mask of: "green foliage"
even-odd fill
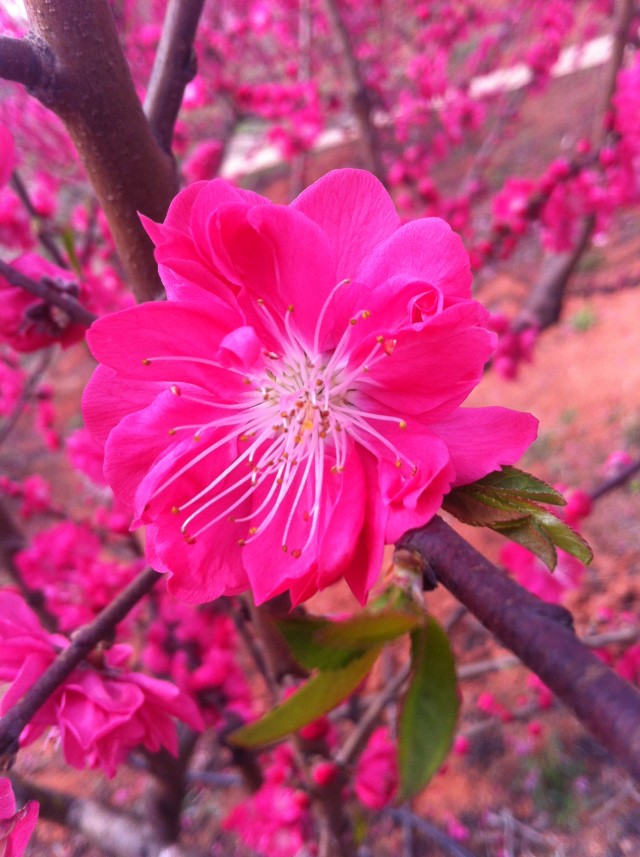
[[[447,636],[441,626],[430,616],[421,628],[411,633],[411,679],[400,711],[398,755],[400,774],[400,800],[407,800],[421,790],[438,770],[449,750],[452,743],[459,710],[459,700],[454,659]]]
[[[233,744],[249,747],[267,745],[283,738],[328,712],[351,694],[370,671],[384,645],[409,634],[411,639],[411,677],[400,708],[398,753],[401,799],[407,799],[422,789],[441,765],[452,743],[459,705],[454,658],[446,635],[438,623],[407,597],[398,586],[393,586],[373,606],[348,619],[334,622],[322,617],[289,617],[278,620],[277,625],[288,644],[294,658],[306,668],[317,672],[290,697],[254,723],[237,730],[228,737]]]
[[[246,747],[254,747],[269,744],[278,741],[325,714],[340,703],[353,692],[370,671],[381,649],[377,647],[372,649],[364,655],[352,661],[342,668],[320,671],[291,696],[254,723],[240,728],[232,733],[228,738],[231,743]]]
[[[541,480],[529,474],[512,467],[505,467],[476,482],[456,488],[444,499],[443,508],[463,522],[475,526],[486,526],[529,549],[543,561],[552,571],[557,563],[557,547],[575,556],[586,564],[592,560],[592,551],[582,537],[541,504],[565,505],[565,501],[561,494]]]

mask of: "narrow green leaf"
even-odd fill
[[[317,617],[287,617],[276,621],[276,626],[285,639],[291,651],[293,658],[303,667],[310,670],[320,669],[325,670],[340,669],[356,658],[361,657],[367,648],[362,646],[340,648],[336,646],[320,642],[317,637],[323,630],[332,624],[329,620]]]
[[[433,618],[429,617],[425,625],[412,633],[412,676],[402,706],[399,722],[399,735],[398,752],[400,775],[400,800],[406,800],[420,791],[437,771],[449,751],[453,739],[459,707],[454,657],[446,634]]]
[[[82,276],[81,266],[75,250],[74,237],[73,231],[69,228],[64,228],[61,233],[62,242],[69,259],[71,266],[78,275]]]
[[[504,466],[501,470],[490,473],[472,485],[507,493],[516,497],[527,498],[543,503],[555,505],[566,505],[566,501],[562,494],[542,480],[526,472],[510,466]]]
[[[365,649],[377,645],[394,640],[403,635],[413,630],[423,623],[424,617],[416,612],[400,611],[386,611],[378,613],[363,612],[347,620],[330,623],[318,632],[316,638],[320,643],[340,648],[345,647]]]
[[[266,745],[277,741],[296,731],[334,708],[354,691],[371,669],[381,649],[377,647],[341,669],[334,669],[316,674],[290,697],[256,722],[240,728],[229,735],[228,739],[231,743],[247,747]]]

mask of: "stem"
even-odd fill
[[[48,278],[43,278],[37,281],[23,274],[4,261],[0,260],[0,275],[6,279],[10,284],[22,289],[40,298],[45,302],[61,309],[74,323],[88,327],[97,319],[96,315],[85,309],[75,297],[62,289],[57,288]]]
[[[163,28],[146,96],[144,108],[151,128],[161,146],[170,153],[174,127],[182,101],[186,85],[193,79],[196,73],[196,59],[193,46],[197,28],[204,4],[204,0],[169,0],[165,16]]]
[[[475,615],[486,628],[490,631],[547,685],[633,777],[640,780],[640,694],[591,653],[566,624],[567,611],[545,604],[522,588],[481,555],[437,516],[424,527],[404,535],[397,548],[411,550],[445,587]]]
[[[47,251],[54,262],[60,267],[69,269],[70,265],[59,249],[54,238],[54,233],[46,224],[45,218],[42,217],[34,206],[27,189],[18,172],[14,171],[11,178],[11,186],[23,204],[30,217],[35,223],[35,230],[39,241]]]
[[[76,631],[69,647],[62,650],[50,666],[29,689],[18,703],[11,708],[0,720],[0,756],[17,752],[19,736],[23,729],[47,700],[83,660],[97,644],[112,634],[116,626],[151,589],[159,579],[160,575],[151,568],[147,568],[136,577],[129,586],[97,616],[94,621]]]

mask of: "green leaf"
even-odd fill
[[[472,485],[507,493],[511,495],[525,499],[527,498],[542,503],[546,503],[554,505],[566,505],[566,501],[562,494],[542,480],[526,472],[510,466],[505,466],[500,470],[490,473]]]
[[[332,621],[318,617],[288,617],[276,620],[276,625],[284,637],[295,660],[306,669],[336,670],[340,669],[372,648],[394,640],[412,630],[422,623],[423,619],[418,613],[407,610],[387,610],[378,612],[366,611],[346,620]]]
[[[527,520],[509,525],[500,525],[493,527],[495,531],[526,548],[540,558],[551,571],[557,566],[557,552],[552,541],[545,532],[537,526],[531,518]]]
[[[425,625],[412,633],[412,676],[403,702],[399,720],[399,733],[398,754],[400,774],[399,800],[407,800],[423,788],[440,767],[452,744],[459,707],[454,657],[446,634],[433,618],[429,617]]]
[[[312,617],[289,617],[276,620],[275,624],[285,639],[291,651],[293,658],[303,667],[310,670],[318,669],[325,670],[339,669],[345,666],[351,661],[363,655],[364,651],[363,647],[347,648],[338,648],[327,644],[323,645],[317,639],[318,634],[331,624],[328,619]]]
[[[593,558],[593,553],[587,542],[573,529],[550,512],[546,510],[540,510],[535,517],[537,526],[542,529],[555,546],[574,556],[585,564],[589,564]]]
[[[345,647],[366,649],[372,646],[392,641],[416,628],[424,622],[424,617],[416,612],[400,611],[385,611],[380,613],[363,612],[347,620],[330,623],[317,633],[317,639],[320,643],[340,648]]]
[[[563,506],[566,502],[560,493],[536,477],[512,467],[504,467],[499,471],[489,474],[476,482],[456,488],[444,500],[442,508],[463,522],[475,526],[486,526],[517,542],[533,552],[553,571],[557,563],[557,548],[561,548],[586,564],[593,558],[592,552],[585,540],[540,503],[549,503]]]
[[[485,502],[484,495],[464,491],[463,489],[454,489],[450,494],[445,496],[443,503],[443,509],[453,515],[464,523],[474,526],[486,526],[491,527],[501,522],[524,520],[528,516],[528,512],[512,508],[496,508],[495,502]]]
[[[320,672],[309,680],[295,693],[256,722],[240,728],[229,735],[228,739],[231,743],[247,747],[266,745],[277,741],[296,731],[334,708],[354,691],[371,669],[380,651],[379,647],[368,652],[341,669]]]

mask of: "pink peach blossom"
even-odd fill
[[[360,758],[356,769],[354,785],[356,794],[361,803],[368,808],[374,810],[380,810],[392,801],[397,789],[399,780],[395,746],[386,727],[381,727],[373,732],[365,749]]]
[[[74,670],[47,700],[21,733],[20,742],[23,747],[35,740],[49,727],[57,727],[66,761],[74,767],[102,768],[111,777],[131,750],[141,744],[153,753],[163,747],[175,755],[179,746],[174,718],[179,718],[195,729],[203,729],[203,721],[193,701],[172,684],[126,669],[126,663],[132,654],[129,646],[115,645],[103,655],[102,669],[95,668],[86,661]],[[6,713],[47,669],[60,651],[69,646],[69,640],[64,635],[47,633],[19,595],[6,590],[0,593],[0,682],[11,682],[0,703],[0,714]]]
[[[459,238],[440,219],[428,218],[401,225],[391,200],[381,184],[367,172],[343,169],[323,177],[286,208],[219,180],[197,183],[177,195],[162,226],[146,220],[169,301],[135,307],[97,321],[88,334],[89,345],[100,364],[83,397],[86,426],[105,446],[105,473],[117,496],[133,506],[136,526],[147,525],[146,555],[155,569],[170,573],[169,589],[180,597],[197,603],[251,589],[258,603],[287,589],[296,603],[343,577],[362,602],[380,573],[383,546],[433,517],[451,486],[473,481],[503,465],[513,463],[534,439],[537,424],[532,416],[498,408],[459,408],[479,380],[495,343],[483,308],[471,299],[469,261]]]

